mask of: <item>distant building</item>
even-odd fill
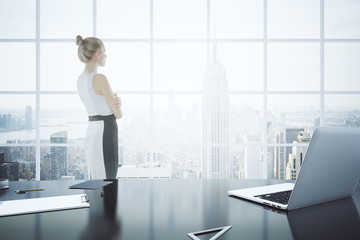
[[[10,181],[19,181],[19,162],[3,162],[5,163],[0,163],[0,178],[7,179]]]
[[[5,163],[5,154],[4,152],[0,152],[0,178],[6,178],[7,174],[7,172],[6,167],[4,163]]]
[[[285,177],[285,173],[284,175],[285,170],[284,169],[286,157],[285,156],[285,147],[281,146],[276,146],[274,149],[274,179],[284,179]],[[283,133],[281,132],[277,132],[275,138],[275,143],[278,144],[282,144],[284,143],[283,138]]]
[[[31,130],[32,128],[32,110],[31,106],[26,106],[25,109],[25,129],[27,130]]]
[[[250,144],[254,144],[254,146],[249,146],[245,147],[245,160],[244,164],[245,174],[245,179],[266,179],[267,177],[267,165],[265,164],[261,149],[260,150],[261,136],[260,134],[247,134],[245,143]]]
[[[228,83],[223,65],[218,62],[216,54],[216,44],[214,47],[214,55],[213,60],[207,67],[203,88],[204,89],[203,96],[203,115],[202,138],[203,143],[202,152],[202,178],[208,179],[229,178],[230,176],[229,149],[228,145],[229,143],[229,106]]]
[[[52,146],[51,149],[51,180],[57,180],[61,178],[61,176],[67,176],[67,147],[65,146]],[[50,141],[52,144],[57,143],[67,143],[67,131],[60,131],[62,132],[57,132],[51,135],[50,137]]]
[[[40,179],[43,180],[50,180],[51,178],[51,154],[47,154],[43,156],[42,155],[41,162],[40,169],[41,167],[40,175]]]
[[[269,179],[273,179],[275,178],[275,174],[274,170],[275,168],[274,147],[270,146],[264,149],[266,151],[267,157],[266,162],[267,160],[267,168],[266,166],[267,172],[267,176]],[[275,131],[273,131],[272,125],[272,121],[267,121],[267,136],[264,136],[265,141],[269,142],[268,143],[272,142],[275,138]]]
[[[5,153],[4,152],[0,152],[0,164],[4,163],[5,161]]]
[[[157,164],[161,162],[163,157],[163,153],[159,152],[147,152],[146,155],[146,163],[149,164]]]
[[[286,142],[287,143],[293,143],[293,142],[298,140],[298,136],[300,132],[304,132],[304,128],[286,128],[285,132]],[[286,157],[284,164],[282,167],[283,172],[282,173],[284,177],[285,177],[286,165],[289,160],[289,153],[290,155],[292,151],[292,147],[291,146],[287,146],[286,149],[286,153],[285,157]],[[284,178],[280,178],[283,179],[285,179]]]
[[[7,114],[6,119],[6,129],[10,130],[12,126],[12,115],[11,114]]]
[[[0,129],[5,129],[5,125],[6,119],[5,121],[4,115],[0,114]]]
[[[5,114],[0,115],[0,128],[8,131],[11,130],[12,122],[12,116],[11,114],[7,114],[3,113]]]
[[[170,179],[172,175],[171,170],[171,166],[153,165],[151,168],[151,165],[147,164],[132,165],[128,164],[124,164],[118,169],[117,178],[166,178]]]
[[[245,179],[245,165],[244,167],[245,161],[241,161],[240,164],[238,174],[238,178],[241,179]]]
[[[285,179],[288,180],[296,180],[300,171],[308,146],[294,146],[293,145],[291,154],[289,154],[289,159],[286,168],[286,174]],[[297,141],[293,141],[294,144],[299,143],[308,143],[310,140],[310,133],[301,131],[299,133]]]

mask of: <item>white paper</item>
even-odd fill
[[[16,200],[0,201],[0,216],[6,216],[24,214],[52,211],[71,209],[90,207],[86,194],[78,194],[76,195],[70,195],[51,197],[37,198]]]

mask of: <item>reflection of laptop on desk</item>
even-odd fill
[[[295,183],[287,183],[229,191],[228,195],[242,198],[272,207],[289,211],[296,209],[326,202],[348,197],[352,195],[359,181],[360,175],[360,129],[350,128],[340,128],[318,127],[314,132],[311,140],[297,179]]]
[[[360,239],[360,220],[358,212],[359,210],[356,206],[355,201],[351,198],[346,198],[341,200],[321,204],[288,212],[287,215],[292,234],[294,239],[318,240],[321,239]]]

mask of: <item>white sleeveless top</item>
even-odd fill
[[[97,95],[94,90],[92,82],[93,78],[96,73],[95,72],[87,74],[84,74],[79,77],[77,81],[77,89],[81,100],[85,106],[87,111],[88,116],[102,115],[104,116],[113,114],[113,113],[110,107],[107,103],[105,97],[102,95]]]

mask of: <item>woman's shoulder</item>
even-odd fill
[[[99,80],[103,79],[106,80],[107,79],[105,75],[100,73],[96,73],[93,77],[95,79],[99,79]]]
[[[108,81],[105,75],[103,74],[95,74],[93,78],[93,85],[95,88],[96,89],[102,89],[108,87],[109,85]]]
[[[106,76],[103,74],[95,74],[93,77],[93,83],[98,84],[103,84],[108,82]]]

